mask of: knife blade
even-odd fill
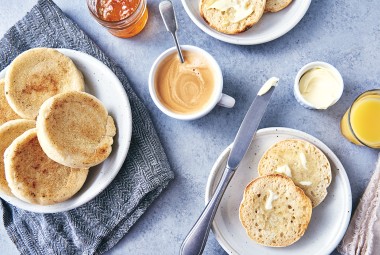
[[[269,103],[271,97],[275,89],[274,85],[268,92],[261,96],[257,95],[254,100],[246,114],[236,136],[234,140],[233,145],[231,152],[227,161],[227,166],[232,170],[236,170],[241,160],[242,160],[250,145],[253,137],[256,132],[262,118],[266,110]]]
[[[211,225],[212,222],[223,194],[250,145],[269,103],[271,97],[276,87],[272,86],[267,92],[261,95],[257,95],[254,100],[245,116],[236,136],[222,177],[211,199],[208,203],[197,221],[186,237],[181,246],[180,251],[180,255],[201,255],[206,244]],[[270,81],[266,82],[262,88]]]

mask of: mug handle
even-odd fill
[[[232,97],[228,95],[222,93],[221,96],[221,97],[218,103],[216,103],[220,106],[228,108],[232,108],[235,104],[235,99]]]

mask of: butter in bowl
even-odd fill
[[[333,66],[327,63],[317,61],[319,62],[312,62],[302,67],[298,72],[295,79],[294,88],[294,93],[295,97],[300,104],[306,108],[313,109],[324,110],[333,105],[339,100],[343,92],[344,86],[342,77],[338,70]]]

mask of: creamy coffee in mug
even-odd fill
[[[223,77],[221,69],[215,59],[207,52],[200,48],[189,45],[180,45],[184,56],[185,63],[181,63],[177,54],[177,48],[173,47],[165,51],[154,61],[149,74],[148,82],[149,92],[154,103],[162,112],[171,117],[182,120],[194,120],[206,115],[217,105],[228,108],[232,108],[235,103],[235,99],[230,96],[223,93]]]
[[[176,51],[166,57],[157,68],[155,80],[155,88],[159,101],[167,108],[173,112],[181,114],[189,114],[198,112],[204,109],[210,102],[213,97],[216,79],[212,65],[207,58],[203,56],[200,52],[194,51],[183,50],[183,54],[185,62],[181,64]]]

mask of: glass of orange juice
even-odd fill
[[[373,89],[365,92],[358,96],[344,115],[341,121],[341,125],[340,125],[343,136],[353,143],[359,145],[363,145],[372,148],[380,149],[380,89]]]
[[[146,0],[87,0],[87,5],[92,15],[98,23],[107,28],[110,33],[118,37],[124,38],[128,38],[140,33],[147,23],[148,15],[147,3]]]

